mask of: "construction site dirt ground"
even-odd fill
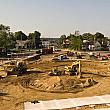
[[[81,70],[83,74],[83,78],[93,77],[92,78],[98,83],[94,85],[93,86],[84,88],[80,91],[76,92],[60,92],[54,93],[56,92],[47,92],[42,90],[38,90],[34,88],[31,88],[29,85],[32,81],[37,80],[49,78],[54,76],[48,76],[48,74],[47,73],[53,68],[57,66],[59,67],[59,69],[63,70],[64,66],[70,65],[72,64],[71,60],[69,63],[68,61],[64,62],[52,62],[51,59],[53,55],[48,55],[46,56],[42,56],[41,60],[29,65],[29,67],[34,69],[35,67],[35,71],[30,74],[28,74],[16,77],[17,76],[8,76],[5,78],[0,79],[0,91],[1,89],[0,96],[0,110],[24,110],[24,108],[23,103],[25,102],[37,100],[50,100],[55,99],[74,98],[81,97],[94,96],[99,95],[110,94],[110,78],[109,61],[94,61],[96,60],[89,61],[83,60],[85,61],[81,61],[81,66],[82,64]],[[68,79],[73,79],[77,76],[75,76],[63,75],[58,77],[60,78],[64,81]]]

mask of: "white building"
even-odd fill
[[[42,41],[42,46],[45,47],[49,47],[50,45],[50,41]]]
[[[29,40],[24,40],[26,41],[20,40],[16,40],[16,49],[23,49],[27,48],[27,44],[29,43]]]

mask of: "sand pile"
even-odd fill
[[[7,94],[12,95],[17,98],[20,97],[22,97],[23,93],[23,89],[21,85],[15,85],[12,84],[8,85],[8,86],[4,88],[4,90]]]
[[[52,91],[59,90],[57,91],[64,90],[70,91],[73,90],[74,91],[75,89],[75,91],[79,89],[83,89],[83,88],[92,86],[96,84],[96,83],[92,78],[82,79],[68,79],[70,78],[63,80],[65,79],[60,78],[60,76],[52,76],[54,77],[50,77],[43,79],[39,80],[35,80],[30,84],[32,88],[32,85],[34,89],[43,90],[48,91]]]
[[[36,80],[30,85],[34,86],[36,88],[43,90],[63,90],[64,86],[63,88],[64,84],[63,86],[62,81],[58,76],[53,76],[55,77],[45,78],[47,79]]]

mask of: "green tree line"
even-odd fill
[[[10,31],[10,27],[8,26],[6,26],[2,24],[0,24],[0,48],[12,49],[15,48],[16,42],[16,40],[22,40],[20,41],[29,40],[29,48],[35,49],[40,48],[39,45],[40,44],[41,44],[40,38],[41,34],[40,32],[36,31],[32,32],[34,33],[30,33],[27,35],[25,34],[21,31],[16,32],[14,33]]]
[[[83,35],[76,36],[73,34],[68,35],[70,36],[62,35],[59,39],[59,47],[64,48],[64,41],[68,39],[70,41],[70,45],[69,43],[68,48],[76,50],[81,50],[82,48],[83,41],[86,40],[90,42],[91,44],[95,44],[93,43],[97,41],[102,44],[103,42],[103,45],[107,45],[107,41],[110,41],[107,37],[103,37],[105,36],[101,33],[99,32],[94,33],[96,34],[87,33],[81,34]]]

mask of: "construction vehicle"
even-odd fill
[[[12,61],[5,63],[1,65],[0,66],[0,77],[5,77],[9,74],[20,75],[23,73],[26,73],[27,69],[27,66],[25,62],[23,61]]]
[[[77,52],[76,55],[77,59],[82,59],[82,56],[80,52]]]
[[[51,76],[61,76],[62,74],[66,74],[71,76],[72,75],[77,75],[77,78],[81,78],[82,77],[81,70],[81,66],[80,61],[76,61],[74,62],[73,62],[71,66],[65,66],[64,71],[60,71],[58,68],[58,67],[53,68],[52,71],[51,70],[48,74]]]
[[[82,59],[82,57],[81,52],[74,52],[68,51],[67,54],[67,56],[76,58],[77,59]]]
[[[60,76],[61,75],[61,71],[57,69],[59,68],[58,67],[54,67],[56,68],[53,68],[53,70],[49,72],[49,75],[52,76]]]
[[[0,65],[0,77],[4,78],[5,77],[9,74],[7,73],[12,70],[12,68],[16,65],[14,63],[10,62],[6,62]]]
[[[27,66],[25,62],[21,61],[19,62],[17,62],[15,66],[12,70],[12,73],[14,73],[18,75],[20,75],[27,72]]]
[[[36,55],[25,57],[27,58],[23,58],[18,60],[12,60],[4,61],[3,63],[3,60],[0,66],[0,77],[6,77],[8,75],[20,75],[27,72],[28,70],[27,71],[28,67],[27,69],[28,63],[29,65],[31,61],[31,64],[34,60],[34,62],[40,58],[40,55],[38,54],[34,54]],[[29,69],[30,72],[32,69]]]
[[[71,66],[65,66],[65,74],[73,75],[77,75],[79,79],[81,76],[81,66],[80,61],[76,61],[74,62],[73,62]]]

